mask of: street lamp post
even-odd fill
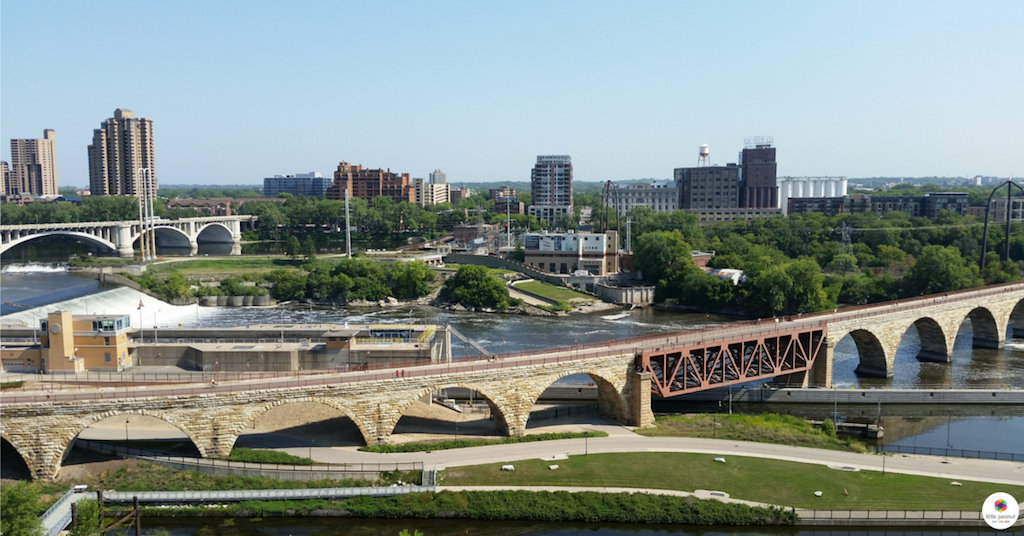
[[[589,431],[584,431],[583,436],[584,434],[585,444],[585,456],[589,456],[589,450],[588,443]]]
[[[129,433],[129,424],[130,420],[126,416],[125,425],[125,457],[128,457]]]

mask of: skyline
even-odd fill
[[[950,2],[903,2],[878,6],[851,3],[653,2],[636,5],[596,2],[481,4],[458,2],[364,4],[353,2],[212,2],[207,5],[113,1],[91,3],[6,1],[0,7],[0,98],[3,159],[10,162],[10,138],[36,138],[46,128],[55,129],[59,186],[88,185],[87,147],[96,128],[119,107],[153,120],[157,176],[162,184],[261,184],[264,177],[313,171],[331,175],[341,160],[425,178],[435,167],[446,171],[450,182],[527,181],[537,154],[571,154],[576,181],[671,177],[673,168],[695,166],[699,144],[709,143],[713,164],[734,163],[746,136],[771,135],[778,150],[778,175],[909,176],[1020,176],[1024,171],[1021,141],[1024,40],[1015,37],[1024,3],[1002,0],[965,6]],[[127,43],[120,51],[109,47],[111,42]]]

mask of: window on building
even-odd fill
[[[104,344],[105,346],[109,346],[110,344],[110,337],[104,337]]]
[[[105,352],[104,355],[104,362],[106,363],[110,363],[111,361],[111,355],[109,352]]]

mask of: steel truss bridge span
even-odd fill
[[[745,330],[722,337],[721,330],[716,330],[713,337],[705,338],[702,332],[699,340],[689,333],[684,332],[685,337],[670,346],[652,349],[644,348],[637,354],[637,368],[650,373],[652,393],[666,398],[708,389],[809,371],[818,355],[824,350],[827,339],[827,324],[823,319],[816,322],[787,323],[782,326],[774,322],[768,325],[745,326]]]

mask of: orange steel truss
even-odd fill
[[[645,350],[638,356],[640,369],[651,372],[652,393],[665,398],[708,389],[809,370],[819,352],[823,351],[827,336],[827,324],[823,322],[810,324],[804,322],[781,330],[778,323],[765,328],[755,327],[747,333],[727,339],[720,339],[675,347]]]

